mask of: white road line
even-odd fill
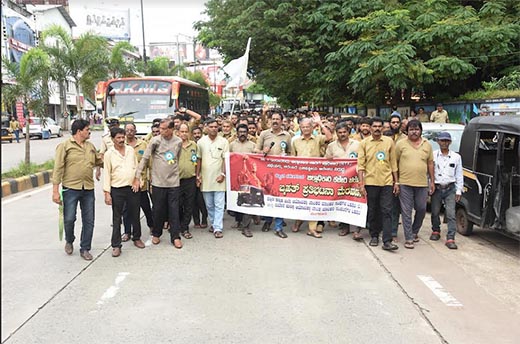
[[[45,191],[52,188],[52,184],[50,184],[45,186],[35,189],[37,190],[26,192],[8,199],[4,201],[2,201],[2,205],[5,205],[16,201],[23,198],[28,197],[40,192]],[[50,196],[48,201],[52,202]]]
[[[128,272],[120,272],[116,278],[115,281],[115,285],[109,287],[105,292],[97,303],[97,305],[103,305],[105,301],[106,301],[116,296],[117,293],[120,288],[119,286],[125,279],[129,274]]]
[[[416,275],[433,293],[436,296],[447,306],[452,307],[463,307],[463,304],[461,303],[453,296],[447,291],[445,290],[443,286],[432,277],[423,275]]]

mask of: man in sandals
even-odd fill
[[[197,143],[199,149],[197,169],[197,182],[201,189],[208,212],[208,216],[212,226],[212,230],[215,238],[223,238],[223,221],[225,202],[226,180],[225,182],[226,174],[224,159],[227,152],[229,152],[229,145],[228,140],[223,137],[218,135],[218,122],[214,119],[210,119],[206,121],[207,135],[201,138]]]
[[[427,197],[435,191],[435,182],[433,158],[433,153],[431,145],[428,140],[422,137],[422,123],[418,120],[409,120],[407,127],[407,134],[408,138],[399,141],[396,146],[396,154],[399,174],[400,190],[400,197],[401,214],[405,238],[405,248],[414,249],[414,243],[419,241],[418,234],[423,222],[426,212]],[[415,215],[412,223],[412,213],[415,208]]]
[[[179,127],[178,132],[182,142],[182,152],[179,159],[180,179],[180,193],[179,197],[180,201],[179,215],[180,219],[180,228],[182,236],[187,239],[191,239],[192,235],[189,230],[189,225],[191,221],[197,188],[196,183],[196,169],[198,161],[198,147],[196,143],[189,139],[190,135],[189,125],[183,122]]]
[[[301,136],[294,139],[291,150],[291,155],[302,157],[320,157],[320,149],[323,145],[331,140],[333,136],[330,130],[321,121],[320,115],[316,112],[314,112],[311,118],[303,118],[300,123]],[[308,221],[308,235],[317,238],[322,238],[321,234],[317,230],[318,221]],[[314,123],[318,124],[325,134],[313,135],[313,125]],[[293,232],[297,232],[302,221],[296,220],[293,228]]]
[[[229,148],[230,152],[241,153],[253,153],[255,149],[255,144],[248,139],[248,129],[247,125],[243,124],[239,124],[236,130],[237,135],[237,139],[231,142]],[[239,212],[235,212],[235,219],[236,223],[232,227],[237,229],[242,230],[242,234],[248,238],[253,236],[250,229],[251,217],[249,214],[244,214]],[[251,181],[252,178],[247,178],[247,184],[256,186],[261,187],[258,179],[255,174],[256,179],[255,181]],[[247,155],[244,155],[244,168],[247,172]]]
[[[441,132],[436,139],[440,149],[433,152],[435,177],[435,191],[431,197],[431,213],[432,233],[429,239],[435,241],[440,240],[440,230],[441,222],[439,216],[442,201],[445,206],[445,213],[448,223],[448,229],[446,237],[446,246],[450,249],[458,249],[455,242],[456,224],[456,219],[455,215],[456,203],[460,201],[463,190],[463,175],[461,157],[458,153],[454,152],[449,149],[451,142],[451,135],[447,132]]]
[[[377,246],[379,243],[379,236],[382,230],[383,250],[397,250],[398,246],[392,243],[392,200],[393,194],[399,193],[399,184],[397,170],[397,164],[395,150],[395,144],[391,138],[382,135],[383,121],[381,118],[375,117],[371,119],[371,135],[361,141],[358,153],[358,173],[360,184],[360,192],[367,197],[368,213],[368,225],[371,237],[369,246]]]
[[[159,127],[160,131],[160,135],[152,138],[149,143],[136,171],[133,187],[139,187],[141,173],[152,159],[152,165],[151,174],[153,213],[155,226],[152,232],[152,244],[156,245],[160,243],[160,238],[163,232],[162,224],[168,219],[170,227],[170,239],[175,248],[181,249],[183,245],[180,236],[179,203],[180,186],[179,171],[179,160],[182,149],[182,140],[174,135],[174,122],[170,119],[166,118],[161,120]]]
[[[353,140],[349,140],[349,129],[346,122],[340,122],[335,127],[337,139],[329,144],[326,150],[325,157],[328,159],[357,159],[359,146],[359,141]],[[339,229],[340,227],[339,236],[345,236],[349,233],[351,228],[353,229],[353,240],[361,240],[360,229],[358,226],[341,223],[340,222]]]

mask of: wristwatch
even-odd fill
[[[221,172],[221,176],[225,176],[224,177],[227,175],[223,172]]]

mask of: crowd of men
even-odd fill
[[[90,252],[94,226],[94,174],[97,181],[103,176],[104,202],[112,208],[112,256],[121,256],[122,242],[132,240],[136,247],[143,249],[140,209],[144,212],[154,246],[159,244],[164,231],[169,231],[169,240],[176,249],[184,247],[181,238],[191,239],[190,224],[195,228],[207,228],[218,239],[224,237],[223,219],[226,206],[226,167],[224,161],[227,152],[334,159],[357,159],[360,192],[366,197],[368,207],[367,226],[371,246],[378,246],[381,239],[383,250],[397,250],[397,228],[401,217],[405,237],[404,248],[413,249],[425,217],[427,200],[431,195],[432,223],[431,240],[440,240],[441,225],[439,213],[444,202],[448,227],[445,246],[455,250],[455,203],[462,194],[462,172],[460,155],[448,149],[452,139],[447,132],[440,133],[438,140],[440,149],[434,152],[429,142],[422,137],[421,110],[417,116],[405,119],[395,110],[387,121],[377,117],[321,115],[313,111],[284,112],[264,106],[262,113],[236,113],[204,118],[199,113],[180,107],[173,116],[153,121],[151,132],[143,138],[136,137],[135,123],[127,123],[122,127],[117,119],[107,119],[109,133],[103,136],[99,152],[90,141],[90,122],[79,118],[72,125],[70,138],[57,146],[53,178],[53,201],[64,206],[65,251],[69,255],[73,254],[74,231],[78,202],[80,207],[82,223],[80,254],[86,261],[93,258]],[[260,217],[234,212],[234,228],[240,229],[245,237],[253,237],[252,224],[260,224]],[[287,239],[285,219],[263,217],[262,232],[272,231],[280,238]],[[349,225],[347,218],[344,223],[327,222],[331,228],[339,227],[339,235],[344,236],[352,232],[354,240],[361,240],[361,228]],[[307,235],[320,239],[326,223],[322,221],[308,221]],[[265,187],[253,171],[248,171],[244,160],[245,171],[239,175],[254,186]],[[430,116],[431,121],[448,121],[447,114],[440,103],[435,113]],[[302,221],[296,220],[290,230],[297,232],[301,229]]]

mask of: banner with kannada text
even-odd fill
[[[255,215],[286,218],[287,219],[336,221],[365,227],[366,223],[367,208],[366,199],[360,193],[358,188],[357,159],[336,159],[292,157],[286,156],[264,156],[260,154],[229,153],[226,158],[227,182],[227,209],[234,211]]]

